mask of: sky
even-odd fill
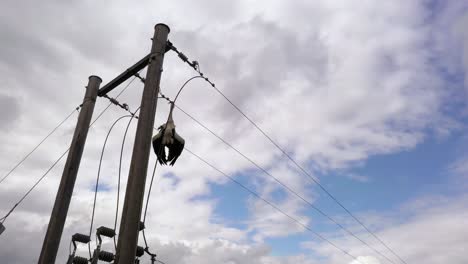
[[[468,74],[468,2],[434,0],[354,1],[350,0],[166,1],[46,1],[5,0],[0,2],[0,143],[1,147],[0,174],[1,178],[82,101],[89,75],[99,75],[106,83],[149,53],[155,23],[165,23],[172,29],[168,37],[174,45],[191,59],[198,61],[204,74],[317,181],[406,263],[467,263],[468,171]],[[149,248],[165,263],[287,264],[291,263],[364,264],[404,263],[362,227],[211,87],[201,80],[194,80],[184,89],[177,104],[244,155],[238,153],[176,108],[174,115],[177,131],[186,141],[186,147],[219,169],[221,174],[185,150],[174,167],[157,167],[146,223]],[[5,221],[6,231],[0,235],[0,260],[7,264],[35,263],[38,259],[64,164],[63,159]],[[89,232],[96,177],[104,139],[113,122],[127,112],[112,105],[90,129],[57,258],[57,264],[66,262],[72,234]],[[4,215],[67,148],[71,141],[78,114],[74,114],[0,185],[0,215]],[[128,118],[115,125],[104,153],[94,226],[114,226],[120,149]],[[170,51],[165,57],[160,91],[173,99],[182,84],[196,73]],[[139,80],[125,83],[109,94],[114,97],[129,83],[128,89],[117,99],[133,111],[139,107],[143,85]],[[122,185],[126,186],[136,122],[132,122],[125,146],[122,167]],[[154,125],[159,126],[166,120],[169,108],[166,102],[159,101]],[[275,209],[227,178],[223,172],[273,204]],[[96,103],[95,118],[109,103],[100,97]],[[150,153],[146,194],[155,160],[155,153]],[[87,257],[87,247],[80,246],[76,254]],[[105,241],[103,247],[113,252],[113,241]],[[306,228],[279,212],[277,208],[304,224]],[[318,208],[333,220],[328,219],[313,208]],[[359,240],[339,227],[352,231]],[[151,263],[145,255],[142,263]],[[355,257],[344,254],[334,245]]]

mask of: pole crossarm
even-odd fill
[[[148,65],[150,60],[151,54],[148,54],[132,66],[116,77],[100,89],[99,88],[98,95],[100,97],[102,97],[124,82],[129,78],[133,76],[137,76],[139,71],[143,69]],[[172,49],[173,45],[170,41],[167,41],[165,52],[167,52]]]
[[[116,77],[108,83],[101,88],[98,92],[98,96],[102,97],[124,82],[129,78],[133,76],[148,65],[150,57],[150,53],[143,58],[132,66]]]

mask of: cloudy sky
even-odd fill
[[[149,52],[154,25],[161,22],[171,26],[170,40],[191,59],[199,61],[202,71],[312,176],[407,263],[467,263],[468,171],[468,75],[468,2],[435,0],[353,1],[349,0],[179,1],[46,1],[4,0],[0,2],[0,143],[1,147],[0,176],[4,175],[81,102],[89,75],[99,75],[106,83]],[[242,153],[244,158],[179,110],[173,112],[178,133],[185,138],[187,147],[333,244],[323,240],[243,189],[186,151],[174,167],[157,168],[146,224],[149,246],[166,264],[237,263],[249,264],[326,263],[369,264],[404,263],[360,225],[304,174],[212,88],[199,79],[188,84],[177,104]],[[6,264],[35,263],[38,258],[64,163],[63,159],[5,222],[6,230],[0,237],[0,262]],[[102,145],[111,124],[126,112],[113,105],[90,130],[56,263],[66,262],[71,234],[89,232],[95,181]],[[4,215],[66,149],[71,139],[77,117],[77,112],[0,185],[0,214]],[[128,119],[124,119],[112,130],[104,156],[97,202],[95,226],[113,226],[116,204],[119,151]],[[172,52],[165,57],[161,91],[173,98],[181,85],[195,73]],[[139,106],[143,84],[135,80],[119,98],[134,110]],[[125,147],[122,185],[126,182],[136,122],[132,122]],[[155,126],[159,126],[167,118],[168,104],[159,101]],[[102,98],[97,101],[94,118],[109,104]],[[149,178],[156,157],[150,153]],[[113,242],[106,241],[103,248],[113,252]],[[87,257],[87,248],[80,247],[77,254]],[[332,222],[311,207],[318,208],[337,223]],[[115,97],[128,82],[109,94]],[[350,253],[356,260],[336,249],[334,245]],[[336,223],[355,234],[359,240],[343,230]],[[275,181],[273,176],[294,192],[289,191]]]

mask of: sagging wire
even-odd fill
[[[143,226],[145,226],[148,208],[156,171],[158,161],[156,160],[154,166],[146,200],[145,209],[143,215]],[[151,257],[151,261],[154,263],[155,261],[164,264],[166,263],[156,259],[157,255],[150,251],[148,242],[145,231],[146,227],[142,229],[142,234],[145,245],[144,251]],[[126,129],[122,143],[120,160],[119,163],[119,186],[120,184],[120,179],[121,169],[123,150],[124,145],[128,128],[132,119],[131,119],[128,124]],[[160,96],[158,97],[167,101],[171,106],[171,110],[172,112],[175,100],[171,100],[170,98],[166,96],[160,91],[159,92]],[[184,83],[184,85],[179,89],[178,96],[182,90],[186,85],[190,81],[196,78],[192,77]],[[138,74],[134,75],[144,83],[145,79]],[[115,229],[116,227],[118,214],[117,208],[116,213],[114,228]],[[169,120],[169,116],[166,122],[166,126]],[[114,239],[115,248],[117,246]],[[135,112],[135,113],[141,108],[139,108]],[[117,207],[118,209],[118,201],[117,203]],[[157,130],[156,128],[153,129]],[[119,187],[118,190],[119,193]]]
[[[261,168],[254,162],[252,160],[241,153],[231,145],[222,139],[213,132],[206,127],[178,106],[174,104],[183,89],[188,83],[194,79],[199,78],[204,78],[201,76],[195,76],[188,79],[182,86],[179,90],[174,100],[171,100],[164,95],[165,94],[160,93],[162,97],[166,100],[173,106],[175,105],[176,107],[191,118],[218,138],[222,140],[222,141],[255,165],[261,169],[271,177],[282,186],[294,194],[299,198],[305,202],[310,206],[335,224],[349,234],[378,254],[393,264],[394,262],[363,240],[355,235],[355,234],[332,218],[324,212],[305,199],[296,192],[280,181],[275,177],[262,168]]]
[[[123,153],[127,135],[130,125],[134,118],[138,119],[138,116],[136,115],[140,109],[140,106],[132,113],[132,117],[127,124],[123,137],[122,141],[119,161],[119,165],[118,180],[116,210],[114,222],[114,231],[117,227],[118,214],[119,208],[120,190],[120,186],[122,165]],[[156,161],[153,170],[151,180],[146,202],[143,219],[143,225],[145,224],[150,197],[155,176],[156,167],[158,166]],[[145,232],[143,228],[142,233],[145,245],[145,252],[151,257],[152,261],[156,261],[160,263],[164,263],[156,259],[157,255],[151,252],[149,248]],[[172,102],[170,99],[161,93],[158,98],[162,98],[170,102]],[[141,79],[143,83],[145,78],[143,78],[137,74],[135,76]],[[117,250],[117,243],[114,237],[114,246]]]
[[[0,179],[0,184],[7,178],[32,154],[59,128],[76,112],[79,112],[79,110],[82,106],[82,104],[71,110],[73,111],[69,114],[50,132],[26,155],[11,169]]]
[[[112,130],[117,123],[124,118],[128,117],[133,118],[133,116],[131,115],[124,115],[115,120],[108,132],[104,141],[103,146],[101,152],[99,163],[96,180],[94,195],[94,199],[93,203],[91,219],[90,225],[89,236],[91,237],[92,233],[94,220],[95,212],[99,182],[101,170],[102,163],[104,155],[105,148],[109,137]],[[90,257],[90,259],[92,258],[91,249],[91,247],[89,243],[88,245],[88,249]]]
[[[158,88],[158,92],[161,96],[157,98],[163,98],[169,102],[170,106],[169,114],[165,124],[158,127],[159,133],[154,136],[152,140],[154,150],[156,154],[157,158],[161,165],[167,165],[167,161],[172,167],[182,152],[185,144],[185,140],[181,136],[176,133],[175,126],[172,116],[175,105],[175,101],[182,91],[183,89],[190,81],[200,77],[196,76],[186,81],[181,87],[178,91],[176,98],[172,100],[166,96]],[[145,79],[138,75],[137,77],[145,84]],[[166,157],[165,146],[170,150]]]
[[[371,235],[378,241],[390,252],[399,259],[403,263],[407,264],[407,262],[403,259],[393,250],[378,236],[372,231],[359,219],[341,202],[329,191],[314,177],[307,171],[294,159],[274,140],[269,135],[235,104],[210,80],[201,72],[199,63],[196,61],[190,61],[186,55],[181,52],[169,41],[168,41],[167,45],[169,49],[173,50],[183,62],[187,64],[195,70],[199,75],[201,77],[215,89],[218,94],[219,94],[228,102],[245,118],[283,154],[307,177],[313,182],[324,192],[350,216]],[[388,256],[384,258],[388,260]]]
[[[145,225],[150,198],[151,193],[154,181],[156,169],[157,167],[158,161],[156,158],[149,187],[148,192],[146,199],[145,210],[144,209],[143,220],[143,225]],[[143,228],[142,230],[142,234],[145,245],[145,251],[151,258],[152,262],[156,261],[161,263],[163,263],[155,258],[158,256],[150,251],[146,236],[145,229],[147,228]],[[174,102],[160,92],[159,92],[161,96],[157,98],[162,98],[168,101],[171,106],[171,112],[172,112],[174,104]],[[158,152],[163,148],[163,145],[160,145],[160,148]],[[166,126],[169,120],[169,116],[166,122]],[[157,130],[156,128],[153,129]]]
[[[273,180],[283,188],[302,201],[321,215],[326,218],[348,234],[355,238],[364,245],[388,261],[394,264],[394,262],[386,256],[366,242],[360,238],[354,233],[312,203],[290,187],[290,186],[282,181],[277,177],[276,177],[269,172],[265,168],[261,166],[253,160],[216,133],[186,111],[177,105],[175,106],[188,117],[227,146],[233,150]]]
[[[134,113],[134,114],[130,119],[126,127],[123,137],[121,147],[119,162],[118,178],[117,193],[116,206],[116,210],[114,224],[114,230],[116,230],[117,226],[119,208],[120,194],[120,185],[121,179],[122,163],[124,147],[126,140],[126,138],[130,125],[134,118],[138,119],[138,115],[137,117],[136,114],[140,109],[140,107],[138,107]],[[117,242],[114,236],[114,244],[116,251],[117,249]]]
[[[10,215],[24,200],[32,191],[45,177],[58,163],[68,152],[70,150],[70,146],[49,168],[38,180],[20,199],[9,211],[4,217],[0,218],[1,224],[3,224]]]
[[[155,160],[155,164],[153,170],[149,188],[147,196],[146,202],[143,219],[143,225],[147,224],[146,223],[146,219],[149,202],[153,184],[155,176],[155,174],[158,162],[159,161]],[[156,257],[158,256],[150,251],[146,236],[145,229],[147,228],[143,228],[142,230],[142,234],[145,245],[145,252],[150,256],[152,261],[157,261]]]
[[[38,185],[48,174],[61,160],[68,152],[70,150],[70,146],[63,154],[58,157],[58,158],[45,172],[34,184],[13,206],[6,214],[6,215],[1,218],[0,219],[2,225],[11,214],[25,199]],[[90,123],[89,127],[91,128],[95,122],[97,122],[102,116],[110,107],[113,103],[111,103],[113,102],[109,103],[107,107],[102,110],[94,120]],[[125,86],[117,95],[115,98],[117,98],[121,95],[127,90],[137,77],[136,76],[130,80]],[[85,99],[82,104],[81,104],[76,108],[74,108],[78,111],[86,100],[88,100],[89,99]],[[21,163],[26,159],[28,158],[26,156],[23,161],[19,162]],[[69,116],[67,116],[68,120]],[[132,114],[134,113],[129,112]],[[30,155],[29,153],[27,156]],[[18,166],[20,165],[19,163]]]
[[[190,149],[186,148],[186,151],[202,162],[233,182],[256,198],[262,201],[291,220],[297,224],[302,227],[329,244],[335,248],[356,261],[358,263],[365,264],[361,261],[354,255],[339,246],[333,242],[312,229],[309,226],[280,208],[272,202],[262,196],[237,180],[233,178],[233,177],[222,171],[216,167],[200,156],[190,150]]]

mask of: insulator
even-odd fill
[[[139,226],[139,231],[141,231],[145,229],[145,225],[144,222],[140,221]]]
[[[178,54],[179,58],[180,58],[185,62],[189,61],[188,60],[187,56],[185,54],[181,53]]]
[[[99,254],[99,260],[107,262],[112,262],[114,259],[114,254],[110,252],[104,251],[100,251]]]
[[[144,255],[145,251],[145,249],[143,247],[139,246],[137,246],[136,253],[136,257],[140,257]]]
[[[2,225],[4,224],[0,223],[0,234],[2,234],[5,230],[6,228]]]
[[[119,105],[119,103],[116,99],[112,98],[109,98],[109,99],[113,104],[118,105]]]
[[[98,237],[100,235],[105,236],[111,238],[112,238],[116,235],[115,230],[107,227],[102,226],[97,229],[97,233]]]
[[[90,236],[78,233],[75,233],[72,237],[72,241],[77,242],[83,243],[86,244],[90,242]]]
[[[88,259],[84,258],[85,257],[76,256],[73,258],[73,262],[71,263],[76,264],[88,264]]]

